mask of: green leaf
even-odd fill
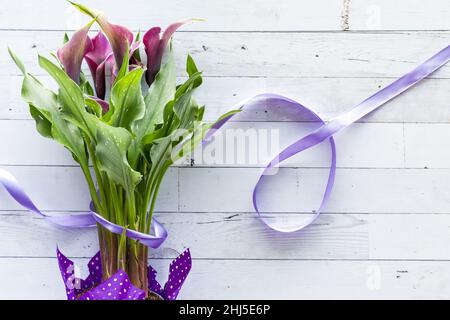
[[[171,100],[173,101],[169,101],[164,108],[163,117],[163,122],[159,125],[162,127],[167,126],[172,118],[174,117],[174,113],[173,109],[175,102],[175,100]]]
[[[188,154],[191,154],[194,149],[203,141],[205,135],[212,125],[204,123],[196,123],[195,127],[193,128],[191,136],[187,139],[184,140],[173,149],[171,156],[171,158],[174,162]]]
[[[72,1],[67,1],[70,3],[82,13],[83,13],[92,17],[93,18],[94,18],[100,14],[97,10],[88,8],[88,7],[81,4],[76,3]]]
[[[131,135],[128,130],[121,128],[113,127],[100,121],[98,122],[99,128],[97,132],[97,143],[95,152],[96,154],[100,170],[104,171],[113,182],[119,184],[130,194],[141,179],[141,174],[138,172],[132,169],[127,160],[127,150],[131,142]]]
[[[114,107],[114,112],[111,117],[110,123],[114,126],[118,126],[130,129],[134,121],[141,119],[144,115],[145,110],[145,105],[141,89],[141,79],[144,72],[143,68],[136,68],[127,74],[114,85],[111,91],[110,104]]]
[[[152,144],[155,140],[160,138],[164,137],[165,129],[165,127],[162,127],[144,136],[141,141],[141,145],[143,145],[143,146]]]
[[[200,109],[192,98],[193,77],[190,81],[186,81],[189,85],[183,90],[183,94],[174,100],[168,102],[165,107],[163,113],[163,125],[153,131],[149,132],[142,138],[140,142],[143,149],[144,153],[148,153],[151,144],[156,140],[166,136],[171,136],[174,140],[174,131],[178,129],[189,129],[193,127],[195,122],[198,117],[199,111]],[[176,142],[176,139],[171,142]]]
[[[86,78],[86,77],[82,71],[80,73],[80,86],[84,94],[92,96],[94,95],[94,91],[90,83]]]
[[[117,252],[117,264],[119,269],[125,270],[126,268],[126,257],[127,251],[126,253],[127,241],[127,234],[126,236],[127,227],[124,227],[122,232],[120,236]]]
[[[140,146],[142,138],[149,133],[154,131],[156,125],[163,122],[163,115],[165,107],[169,101],[173,100],[175,94],[176,72],[174,59],[172,50],[168,54],[168,60],[162,67],[156,76],[155,80],[150,87],[144,101],[145,103],[145,110],[143,118],[134,122],[132,125],[132,131],[136,137],[130,148],[129,155],[130,162],[133,166],[136,163],[140,153]]]
[[[22,97],[27,103],[32,105],[40,111],[46,118],[50,120],[49,112],[52,110],[57,108],[57,97],[55,93],[47,89],[33,76],[29,74],[25,74],[24,79],[22,85],[21,93]]]
[[[159,163],[155,161],[155,156],[151,156],[155,152],[155,148],[161,148],[162,140],[166,146],[167,140],[168,138],[171,142],[171,146],[179,143],[182,141],[191,133],[195,126],[197,115],[199,111],[198,106],[192,98],[192,82],[191,85],[185,93],[175,101],[170,101],[166,106],[164,110],[164,123],[159,129],[149,133],[142,138],[141,143],[141,147],[145,156],[149,155],[149,161],[152,166],[152,171],[160,167]],[[170,154],[164,158],[161,158],[157,161],[165,161],[170,158]],[[164,150],[171,154],[171,148],[167,151],[166,148]]]
[[[205,105],[204,105],[198,109],[198,112],[196,116],[196,120],[198,121],[202,121],[203,119],[204,114],[205,110]]]
[[[151,164],[152,164],[151,171],[153,173],[159,172],[165,168],[169,167],[173,163],[171,158],[172,148],[172,137],[170,136],[157,139],[154,141],[150,150],[149,156]]]
[[[141,57],[140,54],[139,49],[138,49],[134,51],[132,57],[134,57],[137,61],[141,61]],[[138,31],[135,37],[134,42],[137,42],[141,40],[141,33],[142,32]]]
[[[45,70],[55,79],[59,86],[59,90],[58,99],[60,102],[61,109],[63,116],[66,120],[71,122],[87,133],[92,140],[95,138],[95,133],[96,129],[92,120],[93,115],[86,111],[83,93],[76,83],[61,69],[49,60],[42,56],[39,56],[39,65]]]
[[[212,126],[221,121],[238,113],[242,111],[241,109],[234,109],[236,110],[231,110],[222,115],[214,122],[210,125]]]
[[[136,124],[137,130],[134,132],[142,136],[146,133],[153,130],[154,125],[162,122],[162,119],[164,108],[168,102],[174,99],[176,88],[175,89],[176,77],[176,69],[173,52],[171,49],[168,53],[168,58],[166,63],[162,67],[156,76],[154,81],[150,87],[145,98],[146,112],[144,118]]]
[[[85,146],[83,137],[80,129],[68,121],[64,120],[60,112],[54,109],[51,113],[53,123],[52,128],[52,134],[53,138],[61,144],[65,146],[71,152],[74,157],[76,161],[83,165],[88,165],[88,157]]]
[[[196,116],[198,111],[198,106],[192,98],[192,90],[190,89],[180,97],[176,102],[173,109],[179,121],[178,127],[184,129],[189,129],[192,125],[194,120],[196,120]]]
[[[22,85],[22,97],[30,106],[30,113],[35,120],[38,132],[45,137],[52,138],[70,150],[79,163],[87,164],[87,156],[82,136],[80,130],[63,119],[59,110],[60,108],[57,95],[53,92],[47,89],[33,76],[25,72],[25,68],[21,68],[24,72],[24,79]],[[10,51],[16,64],[23,66],[17,56],[13,55]]]
[[[81,132],[78,128],[63,119],[59,107],[58,97],[51,91],[42,86],[32,75],[26,75],[23,82],[22,92],[22,96],[30,105],[30,112],[36,123],[38,132],[47,137],[52,138],[69,149],[79,163],[87,164],[87,156]],[[49,124],[51,125],[49,129]]]
[[[141,40],[141,34],[140,30],[139,30],[136,35],[135,38],[134,42],[137,42]]]
[[[186,70],[189,76],[190,77],[194,76],[197,73],[199,73],[198,69],[191,55],[189,54],[188,53],[186,65]],[[195,79],[193,88],[194,87],[195,88],[199,87],[202,83],[202,77],[200,76]]]
[[[115,83],[119,81],[121,79],[128,73],[129,65],[129,45],[127,41],[127,48],[125,52],[124,58],[117,76],[115,80]]]
[[[192,74],[188,80],[178,87],[175,94],[175,98],[177,98],[193,88],[194,88],[195,82],[198,81],[199,78],[201,78],[201,73],[199,72],[195,72],[197,73]]]
[[[52,122],[47,119],[49,118],[42,113],[44,112],[42,112],[31,104],[29,104],[29,108],[31,116],[32,116],[36,123],[36,128],[39,133],[44,137],[49,138],[53,138],[51,131],[52,127]]]
[[[185,139],[175,147],[173,149],[171,157],[173,162],[190,153],[202,142],[205,136],[209,129],[219,122],[241,111],[240,108],[236,110],[232,110],[220,116],[215,122],[211,123],[203,123],[196,120],[192,122],[188,132],[192,132],[192,135],[187,139]],[[197,109],[197,118],[202,118],[204,110],[204,106]],[[201,116],[198,115],[201,114]]]
[[[173,163],[171,156],[172,152],[172,147],[186,139],[192,132],[195,126],[196,115],[199,109],[192,97],[192,91],[189,90],[174,102],[172,101],[167,104],[164,113],[164,125],[157,130],[148,134],[143,137],[141,143],[144,155],[148,154],[152,172],[160,169]]]
[[[89,111],[93,114],[100,118],[102,117],[102,113],[103,111],[101,105],[95,100],[91,98],[87,97],[85,97],[85,103]]]
[[[26,70],[25,67],[18,57],[14,54],[12,50],[8,47],[8,51],[11,57],[24,76],[26,74]]]

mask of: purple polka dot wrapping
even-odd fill
[[[126,272],[119,270],[106,281],[101,282],[102,276],[102,267],[101,263],[100,252],[93,256],[88,263],[89,275],[84,279],[76,277],[74,262],[69,259],[57,248],[57,257],[60,270],[65,286],[68,300],[143,300],[145,297],[145,292],[132,284]],[[148,265],[148,282],[149,290],[159,295],[166,300],[175,300],[191,269],[192,263],[191,256],[188,248],[184,252],[171,262],[169,269],[169,277],[163,288],[156,279],[156,270],[152,267]]]

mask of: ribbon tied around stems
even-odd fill
[[[0,182],[12,197],[24,208],[44,218],[48,221],[59,227],[74,228],[81,228],[94,227],[98,224],[116,234],[122,234],[125,228],[109,221],[91,209],[91,211],[73,215],[63,216],[49,216],[40,211],[35,205],[13,175],[7,171],[0,168]],[[134,230],[126,229],[126,236],[141,243],[146,246],[153,248],[158,248],[164,241],[167,237],[167,231],[156,219],[152,219],[151,227],[153,234],[146,234]]]
[[[265,224],[274,230],[281,232],[294,232],[304,229],[316,220],[329,201],[335,179],[336,169],[336,148],[333,135],[352,124],[410,88],[447,63],[450,58],[450,46],[448,46],[411,71],[374,94],[343,114],[327,122],[313,111],[300,103],[280,95],[268,93],[260,94],[236,104],[233,109],[243,109],[251,106],[256,107],[269,108],[275,106],[285,109],[292,107],[296,109],[295,113],[308,116],[322,125],[317,129],[286,147],[271,161],[264,168],[253,190],[252,200],[256,213]],[[291,226],[280,226],[276,224],[260,212],[258,199],[261,187],[266,181],[272,170],[284,161],[305,150],[319,144],[328,139],[331,151],[331,163],[326,186],[318,209],[314,211],[312,217],[304,222]],[[92,227],[97,223],[114,233],[121,234],[124,228],[109,221],[93,211],[79,215],[61,216],[48,216],[39,211],[11,174],[5,170],[0,169],[0,182],[17,202],[27,209],[45,218],[49,221],[60,226],[74,228]],[[153,235],[148,235],[132,230],[126,230],[126,235],[130,238],[136,240],[149,247],[158,248],[167,237],[167,230],[153,218],[152,223]],[[236,115],[232,115],[216,123],[206,135],[203,143],[208,143],[215,132]]]

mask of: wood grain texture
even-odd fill
[[[164,3],[152,0],[133,0],[122,2],[103,0],[86,0],[79,2],[94,8],[100,9],[106,13],[109,19],[115,23],[122,24],[134,30],[146,30],[153,26],[166,26],[172,22],[191,17],[205,19],[205,21],[187,26],[182,29],[201,31],[265,31],[340,30],[341,10],[341,2],[333,0],[322,0],[316,3],[305,3],[305,1],[291,0],[280,1],[276,7],[271,0],[248,1],[232,0],[225,2],[218,0],[172,0]],[[21,7],[11,3],[5,3],[1,11],[9,14],[3,16],[0,25],[0,29],[60,30],[75,30],[90,20],[78,12],[65,2],[57,0],[43,0],[39,4],[32,0],[21,0]],[[303,10],[302,6],[307,6],[309,10]],[[40,19],[30,18],[38,15]]]
[[[362,1],[352,0],[349,12],[351,22],[350,26],[350,30],[409,30],[413,31],[422,30],[450,30],[450,23],[448,18],[450,15],[450,6],[447,0],[442,0],[424,1],[418,0],[401,0],[397,1],[381,0]]]
[[[316,32],[312,33],[246,32],[235,33],[223,32],[185,32],[176,34],[173,41],[180,75],[184,74],[186,55],[189,51],[205,76],[222,77],[226,76],[241,77],[305,77],[310,78],[349,77],[368,78],[399,77],[427,59],[433,54],[447,46],[450,32],[436,32],[357,33]],[[11,46],[28,68],[29,72],[38,75],[46,74],[37,64],[37,53],[47,54],[61,46],[63,39],[61,31],[0,31],[1,47],[0,53],[1,75],[19,75],[19,71],[11,61],[5,46]],[[429,77],[434,78],[450,78],[450,66],[445,66]]]
[[[330,212],[375,213],[449,213],[450,171],[446,169],[337,169],[335,186],[330,202],[325,211]],[[252,203],[251,194],[260,172],[258,168],[200,168],[192,169],[180,169],[179,187],[180,191],[180,208],[184,211],[194,211],[211,212],[218,208],[222,211],[238,212],[245,211],[252,211]],[[329,169],[281,168],[276,176],[270,177],[270,183],[260,189],[260,197],[263,201],[260,208],[264,211],[291,212],[310,212],[318,208],[322,197]],[[226,194],[226,197],[217,197],[216,194]]]
[[[220,299],[360,299],[444,299],[448,297],[449,285],[450,280],[448,270],[450,262],[445,261],[300,261],[280,260],[276,261],[256,260],[221,260],[194,260],[192,272],[180,294],[179,299],[209,299],[213,297]],[[64,288],[59,275],[56,259],[52,258],[0,258],[0,263],[3,273],[9,275],[20,274],[20,277],[7,277],[2,285],[1,298],[8,299],[20,298],[33,299],[65,299]],[[152,264],[158,271],[158,279],[163,282],[167,278],[168,260],[153,260]],[[76,264],[80,267],[81,274],[87,274],[84,267],[88,259],[75,259]]]
[[[170,169],[160,191],[156,216],[168,229],[170,236],[160,249],[151,252],[151,263],[158,269],[160,281],[166,278],[169,261],[186,247],[190,247],[194,258],[193,271],[179,297],[186,299],[310,299],[315,298],[442,299],[450,297],[450,139],[450,69],[447,65],[413,88],[336,136],[338,168],[335,187],[330,204],[322,215],[312,226],[300,233],[278,234],[265,227],[252,211],[251,192],[262,166],[274,153],[267,154],[250,163],[202,162],[198,154]],[[282,94],[298,100],[328,120],[343,113],[447,45],[450,34],[450,2],[446,0],[337,0],[223,1],[177,0],[162,2],[142,0],[129,0],[126,4],[107,0],[83,0],[84,4],[103,9],[114,22],[127,25],[135,31],[189,17],[206,18],[205,22],[187,25],[173,37],[180,80],[185,78],[183,70],[187,51],[191,53],[205,77],[204,84],[195,97],[209,109],[205,117],[211,121],[244,98],[266,91]],[[61,45],[64,29],[70,32],[89,21],[62,0],[21,0],[19,4],[7,0],[0,9],[0,164],[15,175],[38,206],[52,215],[73,214],[88,209],[89,195],[80,171],[63,148],[39,136],[20,96],[20,77],[5,48],[10,45],[31,71],[53,89],[56,84],[37,66],[37,54],[53,51]],[[56,245],[76,261],[82,275],[86,275],[86,259],[98,250],[95,230],[59,230],[20,208],[4,190],[0,191],[0,274],[4,276],[0,289],[0,299],[65,299],[64,292],[55,258]],[[328,171],[330,151],[325,143],[283,163],[279,172],[261,192],[268,197],[261,204],[264,214],[279,223],[302,221],[317,207]],[[258,139],[264,130],[279,131],[279,149],[316,127],[278,108],[268,109],[243,111],[226,129],[256,130]]]
[[[151,253],[151,258],[175,258],[183,247],[189,247],[195,258],[202,259],[307,260],[437,260],[450,260],[450,253],[448,249],[450,220],[450,214],[352,214],[346,213],[324,214],[310,227],[299,234],[282,234],[268,231],[253,212],[243,213],[225,212],[221,213],[175,212],[158,212],[154,216],[165,225],[170,235],[161,248]],[[96,230],[67,230],[57,228],[25,211],[1,212],[0,228],[1,240],[0,257],[20,257],[24,258],[53,257],[56,243],[60,249],[74,257],[91,257],[98,251]],[[299,219],[305,217],[293,214],[283,214],[284,219]],[[15,244],[19,237],[28,245],[17,248]],[[278,212],[272,216],[281,216]]]
[[[450,14],[450,4],[445,0],[422,1],[418,0],[401,0],[397,1],[381,0],[323,0],[314,2],[303,0],[280,0],[275,7],[271,0],[246,1],[232,0],[225,3],[219,0],[202,1],[198,0],[175,0],[165,3],[141,0],[130,0],[125,3],[102,0],[86,0],[80,2],[89,6],[102,9],[113,22],[128,26],[135,30],[143,30],[155,25],[165,26],[173,21],[189,17],[204,18],[204,22],[185,27],[185,30],[208,31],[306,31],[327,30],[331,31],[354,30],[450,30],[450,24],[448,18]],[[0,29],[55,30],[72,30],[78,28],[89,20],[63,1],[55,0],[43,0],[38,2],[31,0],[21,0],[21,5],[17,6],[14,2],[6,2],[1,8],[2,17]]]

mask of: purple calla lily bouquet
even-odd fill
[[[69,150],[85,176],[89,189],[94,211],[106,220],[129,230],[149,234],[155,203],[161,183],[168,168],[177,160],[189,154],[202,140],[206,132],[213,124],[203,123],[204,106],[199,106],[192,95],[195,88],[201,86],[202,78],[192,58],[188,54],[186,68],[188,79],[177,86],[175,65],[170,39],[174,32],[187,21],[170,25],[162,34],[160,27],[153,27],[140,38],[125,27],[109,23],[103,13],[79,4],[72,3],[78,10],[94,19],[70,38],[65,35],[65,43],[51,59],[39,55],[39,64],[58,84],[57,92],[47,89],[32,75],[28,73],[18,57],[10,50],[11,56],[24,75],[22,97],[29,104],[30,112],[35,121],[38,132],[43,136],[57,141]],[[101,280],[106,281],[120,270],[126,271],[133,285],[148,295],[148,248],[138,241],[128,238],[125,231],[120,236],[99,225],[98,232],[101,261]],[[93,38],[88,36],[89,29],[96,22],[102,30]],[[83,59],[87,63],[93,81],[82,71]],[[139,50],[141,42],[145,48],[146,64],[142,58]]]

